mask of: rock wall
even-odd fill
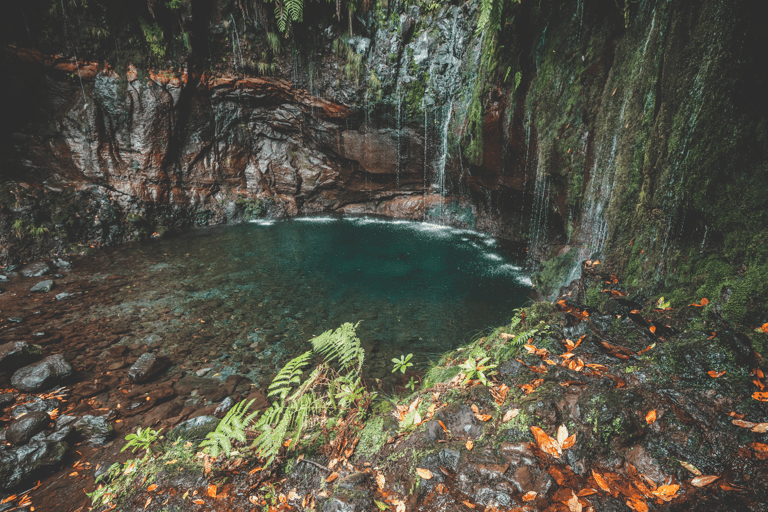
[[[768,184],[766,102],[760,93],[768,81],[760,56],[766,40],[753,2],[716,0],[615,2],[604,0],[522,2],[505,6],[501,32],[476,34],[478,2],[431,4],[383,1],[356,17],[334,21],[331,7],[316,6],[290,38],[270,39],[270,23],[253,5],[224,1],[191,3],[180,24],[191,28],[192,46],[150,69],[129,66],[126,73],[103,60],[80,61],[38,53],[20,32],[3,49],[8,72],[2,107],[12,120],[3,139],[2,258],[9,261],[76,242],[111,243],[193,225],[234,221],[256,215],[276,216],[326,212],[378,214],[460,224],[529,243],[530,267],[559,255],[556,265],[545,266],[538,282],[546,295],[566,282],[582,259],[608,257],[634,288],[652,294],[687,283],[677,300],[704,293],[729,295],[750,274],[750,285],[740,294],[739,318],[767,300],[761,279],[768,210],[763,189]],[[484,61],[489,41],[498,47],[491,62]]]

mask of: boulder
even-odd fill
[[[89,415],[84,415],[72,425],[79,435],[91,446],[103,446],[110,438],[115,430],[105,417],[97,417]]]
[[[54,442],[36,440],[19,447],[0,446],[0,490],[8,491],[32,480],[41,473],[59,466],[65,456],[68,446],[66,442]]]
[[[131,367],[128,372],[129,377],[135,382],[141,382],[146,381],[153,377],[165,368],[165,364],[153,354],[149,353],[143,353]]]
[[[11,385],[15,388],[27,392],[35,392],[48,389],[60,383],[72,374],[72,368],[61,354],[54,354],[38,362],[22,368],[14,373],[11,380]]]
[[[6,431],[6,441],[15,446],[19,446],[25,444],[35,435],[47,429],[51,422],[50,416],[44,412],[31,412],[18,418],[11,422]]]
[[[26,277],[40,277],[50,272],[51,270],[48,264],[43,261],[36,262],[30,263],[22,267],[20,271],[21,274]]]
[[[28,342],[17,341],[0,345],[0,371],[8,371],[28,365],[41,359],[42,357],[42,348],[38,345],[27,343]]]
[[[25,403],[18,406],[12,411],[15,418],[33,412],[39,412],[48,413],[58,408],[62,404],[59,400],[51,398],[52,399],[38,399],[32,402]]]
[[[46,280],[38,283],[28,290],[31,292],[50,292],[54,286],[54,282],[51,280]]]
[[[205,415],[207,416],[199,416],[185,421],[177,425],[169,432],[168,437],[178,439],[189,439],[200,440],[204,439],[207,434],[215,430],[220,420],[214,416]]]

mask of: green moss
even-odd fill
[[[386,441],[387,437],[387,433],[384,427],[384,419],[380,416],[376,416],[367,422],[365,426],[360,433],[360,440],[356,449],[357,456],[366,458],[370,458],[379,451]]]

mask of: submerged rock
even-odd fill
[[[219,423],[219,419],[214,416],[199,416],[185,421],[175,426],[168,434],[168,438],[177,438],[201,440],[209,433],[214,431]]]
[[[61,354],[56,354],[47,357],[41,361],[25,367],[14,373],[11,380],[11,386],[25,392],[35,392],[48,389],[60,383],[72,374],[72,368]]]
[[[30,263],[21,268],[20,272],[23,276],[28,277],[40,277],[44,275],[49,273],[51,270],[48,264],[43,261],[36,262]]]
[[[154,354],[148,353],[143,353],[131,367],[128,372],[129,377],[136,382],[142,382],[150,379],[166,367],[162,360],[158,359]]]
[[[54,281],[50,280],[46,280],[38,283],[31,288],[30,288],[29,292],[49,292],[53,289],[54,285]]]

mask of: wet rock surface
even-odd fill
[[[5,433],[6,441],[15,446],[19,446],[27,443],[32,437],[48,428],[51,421],[50,416],[45,412],[29,412],[10,423]]]
[[[61,383],[66,379],[71,376],[73,370],[71,366],[61,354],[55,354],[45,358],[38,362],[20,369],[14,373],[11,379],[11,385],[15,388],[27,392],[45,391]]]

